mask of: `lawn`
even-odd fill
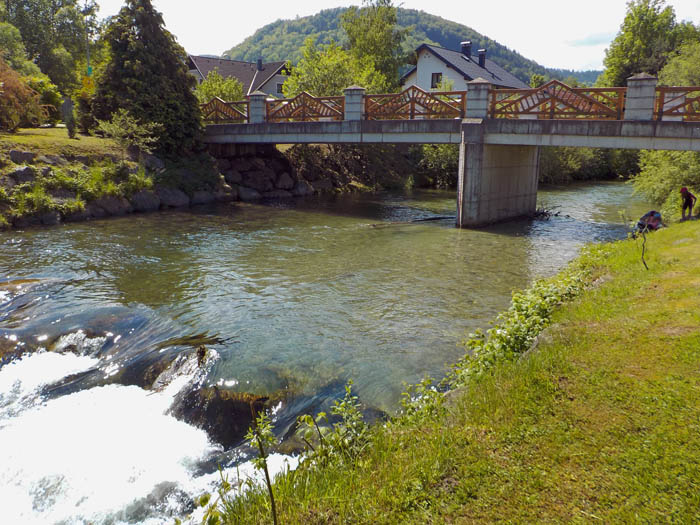
[[[121,156],[121,148],[110,139],[78,134],[76,139],[70,139],[64,127],[56,128],[23,128],[14,133],[0,133],[0,148],[5,149],[11,149],[15,148],[32,151],[45,155],[49,154],[62,155],[81,155],[90,157],[107,155]]]

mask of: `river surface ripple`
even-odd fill
[[[394,412],[405,383],[415,383],[427,375],[439,378],[461,354],[457,344],[467,332],[486,325],[509,304],[511,290],[525,287],[535,278],[553,274],[575,256],[582,244],[624,238],[626,231],[620,210],[632,220],[650,209],[625,184],[607,183],[540,189],[539,205],[560,213],[549,220],[517,221],[477,230],[455,229],[455,193],[438,191],[306,199],[274,204],[235,204],[91,222],[37,230],[0,233],[0,346],[24,345],[35,352],[0,366],[0,440],[3,460],[0,475],[0,508],[11,513],[9,523],[159,523],[187,510],[191,497],[210,488],[218,478],[217,464],[229,470],[246,459],[244,454],[214,445],[202,431],[174,419],[167,412],[179,390],[192,382],[254,394],[286,397],[276,412],[276,431],[283,437],[298,414],[327,409],[349,379],[370,415]],[[129,373],[156,361],[161,354],[183,355],[204,340],[215,356],[203,377],[183,376],[155,393],[141,388]]]

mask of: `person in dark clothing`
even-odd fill
[[[692,218],[692,213],[693,207],[697,199],[686,187],[682,187],[680,191],[682,200],[682,220],[686,220],[686,210],[689,210],[687,218]]]
[[[643,215],[639,220],[637,224],[637,232],[641,233],[645,231],[655,231],[663,226],[661,214],[657,210],[652,210]]]

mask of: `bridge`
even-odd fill
[[[573,88],[554,80],[536,89],[495,89],[481,78],[470,82],[466,92],[427,92],[413,86],[398,94],[368,95],[362,87],[347,88],[343,97],[316,97],[303,93],[293,99],[268,100],[264,93],[253,93],[247,101],[231,102],[215,99],[202,107],[207,123],[205,139],[214,155],[225,155],[241,144],[346,143],[358,144],[409,143],[460,144],[460,154],[457,205],[457,225],[461,227],[477,226],[530,214],[536,210],[540,146],[562,146],[662,150],[700,151],[700,87],[657,87],[657,78],[643,74],[629,78],[627,88]]]

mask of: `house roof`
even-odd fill
[[[226,59],[189,55],[189,64],[191,69],[196,69],[204,79],[213,70],[218,69],[218,73],[224,78],[231,77],[235,77],[242,83],[244,93],[248,95],[258,90],[285,67],[286,62],[275,62],[262,64],[262,69],[258,71],[257,64],[253,63]]]
[[[427,44],[423,44],[416,49],[417,54],[426,49],[432,53],[447,65],[463,75],[466,80],[470,81],[480,77],[497,86],[520,89],[526,89],[530,87],[527,84],[516,77],[491,60],[486,57],[485,68],[479,66],[478,56],[473,56],[467,57],[459,51],[448,50],[437,46]],[[403,76],[401,80],[402,82],[412,73],[417,69],[414,67]]]

